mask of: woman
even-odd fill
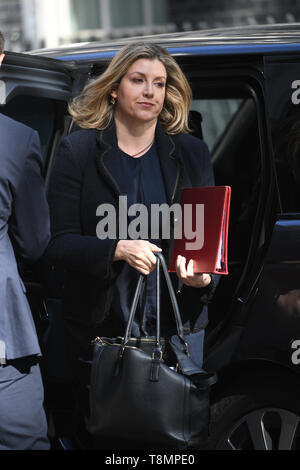
[[[191,89],[181,69],[167,51],[157,45],[140,43],[127,45],[113,59],[104,73],[86,87],[70,106],[69,110],[74,120],[82,129],[62,139],[52,173],[49,195],[51,218],[52,238],[47,250],[47,258],[52,264],[65,270],[63,309],[67,336],[74,359],[86,355],[89,341],[97,335],[115,336],[123,334],[139,272],[147,276],[146,288],[133,329],[133,335],[153,334],[155,323],[155,252],[162,252],[169,261],[171,249],[170,239],[161,238],[162,223],[155,239],[131,239],[120,234],[106,237],[104,224],[99,234],[99,214],[105,215],[99,208],[104,204],[114,207],[118,221],[120,196],[127,197],[128,207],[141,202],[150,212],[154,204],[179,202],[181,187],[212,186],[214,181],[208,148],[203,141],[189,135],[188,112],[191,100]],[[188,332],[203,328],[207,319],[206,304],[213,290],[213,283],[211,274],[194,274],[192,261],[187,266],[185,258],[177,257],[177,272],[173,277],[184,324]],[[169,335],[174,332],[175,325],[168,297],[162,292],[163,303],[162,334]],[[130,224],[133,220],[130,214],[126,223]]]

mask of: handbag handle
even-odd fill
[[[157,258],[157,263],[156,270],[157,268],[156,279],[157,294],[156,301],[157,308],[156,337],[156,347],[157,352],[161,353],[160,332],[160,265],[162,266],[173,308],[176,324],[178,336],[185,347],[186,354],[188,355],[188,348],[184,333],[182,322],[176,298],[166,264],[164,257],[161,253],[154,253]],[[142,287],[145,280],[145,275],[140,274],[137,285],[132,304],[130,313],[121,347],[121,355],[123,355],[124,350],[131,334],[132,326],[137,306],[138,300],[140,296]]]

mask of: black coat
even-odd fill
[[[109,313],[115,278],[121,262],[113,262],[114,253],[118,240],[99,240],[96,236],[96,226],[100,219],[96,215],[96,210],[100,203],[109,203],[118,208],[119,188],[115,176],[119,170],[116,157],[117,144],[115,124],[101,132],[95,129],[77,131],[62,139],[56,157],[51,177],[48,197],[50,208],[52,237],[46,252],[46,260],[64,272],[63,306],[64,316],[82,325],[100,325]],[[167,135],[159,123],[156,129],[156,143],[166,190],[168,204],[179,202],[181,187],[214,186],[214,178],[208,149],[205,143],[198,138],[183,134],[174,136]],[[212,289],[212,285],[201,289],[183,286],[179,295],[179,302],[185,317],[191,321],[185,324],[189,329],[194,327],[193,318],[197,319]],[[170,241],[163,243],[163,253],[168,261],[170,254]],[[178,279],[175,272],[172,276],[177,291]]]

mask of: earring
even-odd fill
[[[113,105],[115,105],[116,100],[115,99],[112,95],[110,101],[110,103]]]

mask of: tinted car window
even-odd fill
[[[282,62],[274,63],[274,59],[269,59],[266,67],[268,82],[268,105],[270,117],[272,139],[278,183],[280,194],[281,204],[283,212],[299,212],[300,208],[300,118],[299,81],[300,67],[298,61],[293,62],[283,59]]]
[[[190,108],[201,113],[203,120],[202,129],[205,140],[211,152],[234,115],[235,115],[244,100],[235,98],[228,99],[194,99]]]
[[[38,131],[41,143],[43,160],[45,165],[53,131],[55,119],[55,102],[49,99],[38,97],[19,95],[11,100],[3,107],[1,107],[1,113],[5,114],[10,117]]]

